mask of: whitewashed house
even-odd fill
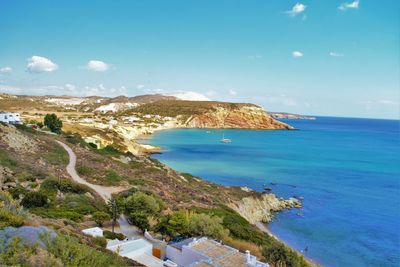
[[[177,243],[169,244],[166,249],[166,257],[181,266],[190,267],[201,267],[205,266],[226,267],[234,266],[237,267],[269,267],[269,264],[258,261],[255,256],[251,255],[249,251],[242,253],[236,249],[222,244],[213,240],[209,240],[206,236],[199,239],[193,238],[187,239]]]
[[[89,235],[95,237],[103,237],[103,230],[101,228],[97,227],[92,227],[94,228],[90,228],[82,230],[83,233],[87,235]]]
[[[22,123],[20,118],[20,114],[19,113],[7,112],[0,112],[0,122],[11,124],[20,124]]]
[[[114,240],[108,241],[107,245],[107,249],[113,251],[117,253],[121,256],[129,258],[149,267],[164,267],[164,262],[160,259],[154,256],[153,255],[153,245],[148,241],[144,239],[140,238],[139,239],[125,240],[121,241],[116,239]]]

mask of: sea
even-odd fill
[[[233,186],[245,186],[260,191],[270,187],[276,195],[287,198],[295,196],[302,199],[303,208],[280,212],[268,226],[273,233],[287,244],[323,266],[400,266],[400,121],[389,120],[326,117],[317,117],[316,120],[282,120],[298,129],[293,131],[279,130],[226,130],[204,129],[172,129],[158,132],[141,142],[162,147],[163,152],[151,156],[179,171],[191,173],[216,183]],[[231,139],[231,143],[220,143],[222,136]]]

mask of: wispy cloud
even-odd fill
[[[269,95],[261,96],[260,99],[265,103],[269,105],[278,106],[287,106],[285,107],[292,106],[296,106],[298,105],[297,101],[292,98],[285,95],[286,94],[283,94],[279,95]]]
[[[0,74],[4,74],[11,73],[13,70],[11,67],[7,66],[5,67],[0,68]]]
[[[234,89],[230,89],[229,91],[229,95],[233,96],[237,96],[237,93]]]
[[[301,3],[296,3],[292,8],[292,9],[285,12],[287,14],[290,16],[294,16],[293,17],[305,11],[307,6]]]
[[[28,59],[27,70],[31,73],[35,73],[52,72],[58,69],[58,66],[49,59],[45,57],[37,56],[36,57],[35,55]]]
[[[135,87],[140,90],[146,87],[144,86],[146,85],[141,84],[139,84]]]
[[[397,110],[400,106],[400,102],[387,99],[381,99],[377,100],[365,100],[357,102],[357,104],[363,105],[366,110],[371,110],[379,108],[397,108]]]
[[[355,0],[355,1],[348,3],[346,2],[341,4],[338,8],[339,10],[344,11],[348,9],[358,9],[359,7],[359,2],[360,2],[359,0]]]
[[[209,97],[212,97],[216,95],[218,93],[214,90],[210,90],[206,92],[205,95]]]
[[[38,95],[58,95],[67,94],[71,96],[93,96],[93,95],[109,97],[121,95],[127,95],[128,91],[125,86],[115,87],[107,87],[102,84],[81,87],[68,83],[64,85],[31,86],[26,86],[22,87],[9,85],[0,85],[0,92],[15,94]]]
[[[85,69],[96,72],[104,72],[110,69],[110,65],[102,61],[98,60],[90,60],[86,65]]]
[[[332,57],[343,57],[344,55],[344,54],[336,52],[331,52],[328,54]]]
[[[303,57],[303,53],[299,51],[293,51],[292,54],[293,57],[296,58]]]
[[[263,58],[263,56],[261,55],[249,55],[247,58],[251,60],[255,60]]]

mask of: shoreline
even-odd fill
[[[274,234],[271,231],[267,226],[267,225],[262,222],[259,221],[254,224],[261,232],[265,233],[274,238],[282,243],[286,246],[289,247],[304,258],[307,262],[313,266],[318,267],[323,265],[319,264],[302,253],[286,243],[286,242],[280,239]]]
[[[254,226],[262,232],[272,237],[282,243],[286,246],[290,248],[297,253],[303,257],[311,266],[316,267],[322,266],[323,265],[317,263],[313,260],[308,257],[288,244],[284,241],[279,238],[269,230],[267,226],[263,223],[259,221],[254,224]],[[154,154],[161,154],[167,150],[163,149],[162,147],[158,147],[151,144],[144,144],[137,142],[140,140],[151,140],[153,135],[156,131],[158,132],[166,130],[171,130],[178,129],[180,128],[172,128],[168,129],[159,129],[150,134],[141,135],[140,138],[139,138],[135,140],[138,144],[143,145],[148,145],[159,149],[152,149],[154,150],[148,152],[147,156],[150,157]],[[220,184],[224,186],[226,185]],[[166,165],[169,167],[171,166]]]

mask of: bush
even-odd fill
[[[117,149],[110,145],[107,145],[107,146],[101,149],[96,150],[97,152],[101,154],[106,155],[117,156],[125,154],[123,153]]]
[[[7,227],[19,227],[23,225],[24,224],[24,220],[23,217],[17,215],[9,211],[2,209],[0,209],[0,229]]]
[[[137,192],[132,195],[126,199],[125,204],[125,212],[129,215],[133,213],[141,213],[145,214],[149,216],[154,215],[160,212],[163,207],[163,205],[162,201],[158,199],[151,195],[148,195],[144,193],[140,192]]]
[[[26,193],[21,202],[21,206],[22,205],[27,208],[37,207],[41,207],[45,206],[48,202],[48,199],[46,195],[41,192],[29,192],[27,193]]]
[[[106,251],[99,251],[86,245],[79,243],[79,240],[73,237],[69,236],[64,236],[59,234],[56,238],[48,238],[44,240],[47,249],[49,253],[53,254],[56,258],[60,259],[64,266],[129,266],[133,266],[132,262],[126,260],[113,253]]]
[[[91,190],[86,186],[67,179],[61,179],[50,177],[43,181],[41,185],[41,190],[50,191],[55,191],[60,190],[60,191],[65,193],[69,192],[73,193],[82,194],[87,192]]]
[[[220,240],[229,235],[229,230],[227,230],[222,226],[223,219],[219,217],[215,216],[210,216],[206,214],[192,214],[189,219],[188,231],[191,236],[207,236],[216,239]]]
[[[129,219],[132,224],[136,226],[141,230],[143,231],[147,229],[149,229],[150,226],[148,217],[149,215],[143,212],[133,212],[129,214]]]
[[[21,195],[26,195],[24,194],[28,191],[23,187],[21,186],[17,186],[17,187],[9,189],[8,191],[14,199],[19,199]]]
[[[120,233],[117,233],[106,230],[104,230],[103,233],[103,235],[105,238],[115,240],[113,239],[124,240],[126,238],[124,234]]]
[[[93,169],[89,168],[91,167],[84,166],[80,166],[77,168],[77,172],[81,175],[89,175],[89,174],[93,173]]]
[[[91,239],[93,244],[96,246],[98,246],[102,248],[106,248],[107,244],[107,239],[105,237],[97,236],[98,237],[94,237]]]
[[[61,210],[54,208],[55,209],[49,208],[36,208],[29,210],[33,213],[42,217],[51,218],[55,219],[62,218],[71,220],[75,222],[78,222],[82,220],[83,216],[83,215],[73,211],[67,211]]]
[[[114,170],[108,169],[107,168],[105,178],[107,183],[112,185],[115,184],[116,184],[122,180],[123,180],[123,177],[122,177],[115,172]]]
[[[111,218],[109,214],[104,212],[99,211],[94,213],[93,214],[92,216],[94,220],[98,225],[100,227],[102,227],[104,222],[110,220]]]
[[[58,118],[56,114],[46,114],[44,118],[44,125],[48,127],[52,132],[59,134],[61,133],[62,123],[62,121]]]

